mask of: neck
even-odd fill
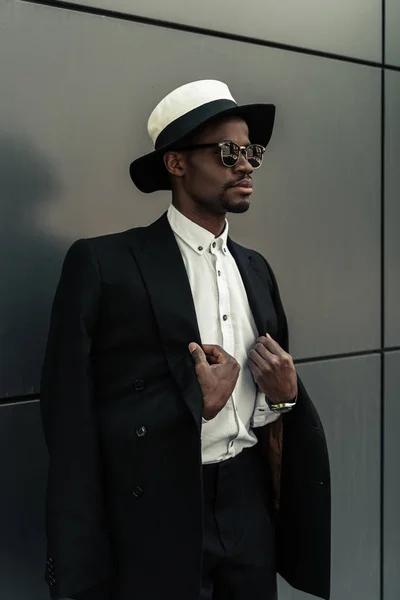
[[[201,206],[193,204],[187,205],[177,202],[174,197],[172,202],[175,208],[187,218],[201,227],[212,233],[216,237],[221,235],[225,228],[225,219],[226,213],[218,214],[214,214],[209,212]]]

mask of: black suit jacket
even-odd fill
[[[74,243],[67,254],[54,301],[42,377],[41,404],[43,426],[50,457],[47,494],[47,526],[48,552],[46,576],[53,599],[63,597],[129,600],[150,600],[172,594],[175,600],[198,600],[201,575],[202,534],[201,424],[202,398],[188,346],[191,341],[201,343],[192,295],[180,252],[165,215],[148,227]],[[273,425],[256,430],[275,484],[277,564],[279,572],[296,588],[328,599],[330,580],[330,484],[328,456],[322,424],[300,380],[297,408]],[[264,257],[229,240],[229,248],[238,264],[259,334],[269,333],[288,350],[287,324],[274,275]]]

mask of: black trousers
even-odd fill
[[[204,520],[204,545],[201,600],[276,600],[277,596],[274,545],[274,529],[269,508],[269,485],[257,446],[253,446],[235,457],[222,462],[203,466]]]

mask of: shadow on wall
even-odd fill
[[[0,256],[0,398],[36,393],[39,389],[40,374],[55,283],[59,278],[60,267],[65,251],[56,238],[50,236],[40,224],[39,210],[54,199],[59,187],[54,171],[46,159],[25,140],[0,137],[0,230],[2,250]]]
[[[45,496],[47,465],[47,452],[41,428],[39,402],[27,402],[0,407],[0,469],[2,486],[0,497],[0,596],[1,600],[45,600],[49,598],[47,587],[44,581],[44,572],[46,552],[45,529]]]

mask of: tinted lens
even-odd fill
[[[233,142],[226,142],[221,145],[221,156],[223,164],[228,167],[233,167],[237,162],[239,157],[240,149],[238,145]]]
[[[252,145],[248,146],[247,151],[247,159],[253,168],[258,168],[262,164],[264,148],[262,146],[253,144],[255,145]]]

